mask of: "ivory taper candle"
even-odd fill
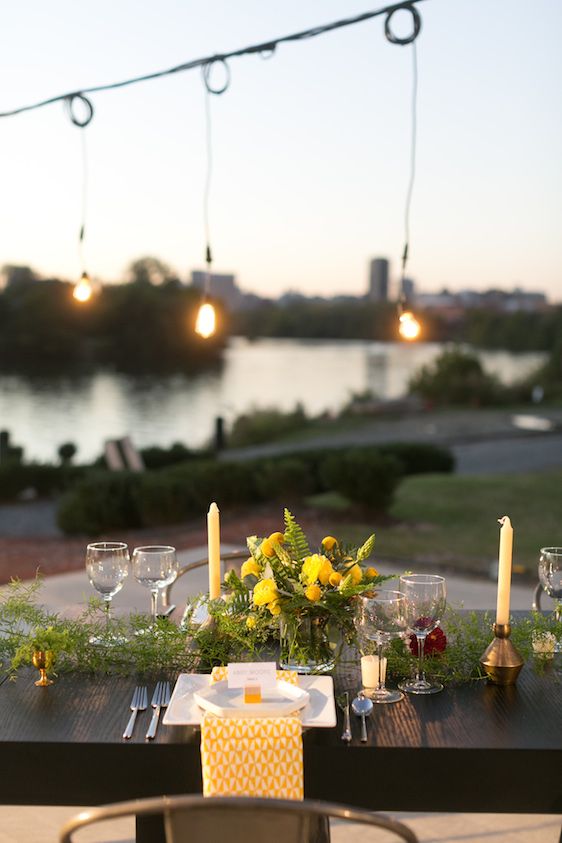
[[[220,568],[220,519],[219,510],[217,505],[214,501],[210,506],[207,518],[208,538],[208,558],[209,580],[209,599],[215,599],[220,597],[221,571]]]
[[[508,624],[510,611],[510,594],[512,563],[513,535],[513,530],[509,516],[505,516],[497,521],[501,524],[500,533],[499,551],[498,582],[497,602],[496,623],[499,625]]]

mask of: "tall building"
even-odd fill
[[[387,301],[389,288],[389,261],[384,258],[377,258],[370,261],[369,282],[369,289],[368,298],[373,301]]]
[[[240,304],[242,295],[236,283],[234,274],[220,274],[212,273],[210,279],[210,294],[215,297],[223,300],[223,301],[229,309],[236,309]],[[191,271],[191,284],[199,289],[204,289],[207,275],[206,271],[196,270]]]

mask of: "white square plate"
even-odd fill
[[[277,681],[275,688],[263,691],[261,702],[249,704],[244,702],[244,688],[228,688],[227,681],[223,679],[193,693],[198,706],[220,717],[238,718],[245,717],[257,718],[262,717],[288,716],[305,707],[309,701],[309,693],[298,686],[282,680]]]
[[[202,710],[195,700],[194,693],[210,686],[211,682],[210,674],[185,673],[179,675],[171,698],[162,721],[165,725],[186,725],[199,726],[201,722]],[[309,676],[299,674],[298,687],[309,693],[309,703],[301,710],[302,727],[334,728],[336,724],[336,715],[332,677],[323,675]]]

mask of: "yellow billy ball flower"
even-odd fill
[[[378,575],[378,571],[373,567],[368,567],[365,572],[365,577],[367,580],[371,580],[375,579]]]
[[[243,564],[241,568],[241,578],[250,575],[254,575],[258,578],[261,572],[258,564],[253,557],[249,557]]]
[[[363,572],[361,567],[357,562],[352,562],[351,564],[346,566],[346,573],[351,576],[353,583],[357,584],[361,582],[363,576]]]
[[[327,585],[329,581],[330,577],[334,571],[331,562],[325,557],[320,557],[323,561],[318,576],[319,581],[323,585]]]
[[[281,612],[281,606],[278,600],[275,600],[268,605],[268,608],[270,612],[273,616],[278,616]]]
[[[321,543],[323,548],[328,551],[332,550],[338,543],[336,538],[332,536],[326,536]]]
[[[285,535],[281,532],[274,532],[269,536],[268,541],[272,543],[283,544],[285,540]]]
[[[247,617],[246,621],[246,625],[249,630],[254,629],[256,625],[256,617],[251,615]]]
[[[272,557],[275,555],[275,551],[271,542],[269,539],[264,539],[261,544],[260,549],[264,556],[268,557]]]
[[[328,561],[326,558],[318,554],[314,554],[304,559],[301,571],[301,579],[304,584],[309,585],[317,581],[324,562]]]
[[[253,589],[253,601],[256,606],[266,605],[278,599],[278,593],[276,585],[273,579],[266,578],[258,582]]]
[[[316,602],[320,600],[322,595],[321,588],[315,583],[310,585],[306,588],[305,593],[306,598],[312,602]]]
[[[342,580],[342,577],[340,573],[336,571],[335,571],[329,575],[329,584],[335,587],[339,586]]]

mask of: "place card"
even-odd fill
[[[261,703],[262,691],[274,689],[277,683],[276,672],[276,664],[272,662],[247,662],[243,663],[229,663],[227,673],[227,684],[229,689],[244,688],[244,703]]]

